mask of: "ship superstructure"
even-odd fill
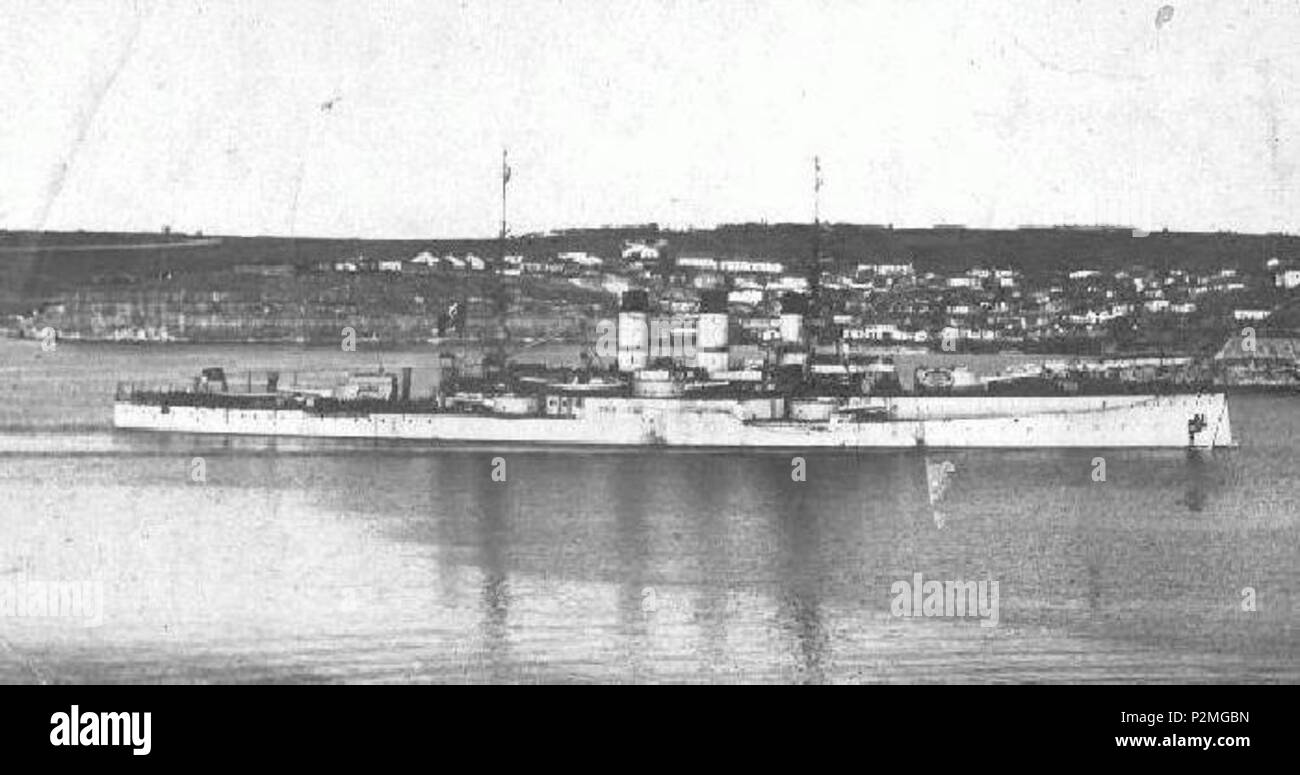
[[[895,447],[1223,447],[1234,445],[1225,396],[1178,377],[1183,371],[1164,366],[1173,376],[1157,384],[1125,376],[1151,364],[1117,361],[1099,365],[1057,364],[988,377],[953,368],[918,368],[906,386],[889,356],[865,356],[810,341],[804,326],[805,299],[792,294],[781,307],[779,342],[758,362],[730,345],[731,322],[723,296],[704,293],[698,313],[688,321],[655,319],[646,291],[626,292],[614,327],[616,341],[597,342],[597,360],[580,369],[552,369],[487,362],[475,372],[448,355],[428,390],[412,391],[412,369],[354,374],[332,387],[281,385],[276,374],[259,391],[233,392],[221,369],[211,369],[185,389],[121,391],[113,413],[117,428],[178,432],[422,440],[433,443],[462,443],[701,447]]]

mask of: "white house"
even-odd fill
[[[778,262],[755,261],[740,259],[722,260],[719,265],[722,272],[735,273],[746,273],[779,274],[783,271],[783,265]]]
[[[645,242],[628,240],[624,242],[621,256],[624,259],[641,260],[655,260],[659,259],[661,254],[658,246],[651,245]]]
[[[766,285],[767,290],[782,291],[805,292],[809,289],[809,283],[807,278],[799,276],[783,276],[779,278],[769,281]]]
[[[1233,313],[1234,319],[1238,321],[1262,321],[1268,318],[1271,314],[1271,310],[1254,309],[1236,309]]]
[[[708,289],[719,288],[724,285],[724,279],[721,275],[711,272],[703,272],[694,276],[691,281],[692,288],[701,289]]]
[[[1300,269],[1287,269],[1275,275],[1275,286],[1290,290],[1300,286]]]
[[[761,303],[763,298],[763,292],[760,290],[734,290],[728,293],[728,302],[733,303],[744,304],[753,306]]]
[[[867,274],[884,277],[894,277],[909,276],[914,274],[914,268],[912,264],[864,264],[857,264],[857,271],[858,275]]]
[[[620,296],[631,288],[631,284],[628,278],[619,275],[607,274],[602,281],[602,288],[607,292],[617,296]]]
[[[712,271],[718,268],[716,260],[712,257],[692,255],[684,255],[677,258],[676,265],[680,267]]]
[[[847,328],[842,331],[842,338],[852,340],[890,341],[905,340],[911,340],[913,335],[909,332],[905,332],[892,324],[870,324],[855,329]]]

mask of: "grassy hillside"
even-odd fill
[[[979,263],[1015,267],[1031,273],[1075,267],[1106,268],[1126,266],[1201,268],[1228,266],[1251,272],[1260,272],[1267,257],[1300,255],[1300,236],[1158,232],[1136,239],[1129,230],[1095,230],[1055,228],[1007,230],[901,229],[834,224],[822,226],[822,252],[847,265],[870,259],[913,259],[924,272],[960,269]],[[426,249],[439,252],[471,250],[491,256],[499,250],[496,240],[377,240],[246,237],[205,238],[201,235],[74,232],[0,232],[0,287],[8,294],[41,293],[72,281],[105,279],[116,273],[138,276],[154,275],[161,268],[184,272],[206,272],[246,263],[310,263],[348,258],[360,253],[373,258],[406,258]],[[546,235],[527,235],[512,239],[510,252],[542,254],[559,250],[585,250],[607,256],[617,253],[624,238],[663,237],[674,252],[705,252],[784,260],[795,270],[812,255],[813,227],[807,224],[739,224],[704,231],[670,232],[650,226],[573,230]]]

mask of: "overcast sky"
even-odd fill
[[[528,2],[145,2],[4,0],[0,7],[0,228],[179,230],[211,233],[394,237],[492,235],[500,219],[500,148],[510,148],[512,231],[651,221],[672,225],[812,219],[812,156],[823,159],[823,218],[846,222],[1010,227],[1033,223],[1107,223],[1188,230],[1299,231],[1300,9],[1295,3],[1175,2],[1171,18],[1158,2],[892,3],[807,2]]]

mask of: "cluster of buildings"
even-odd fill
[[[1015,265],[979,265],[951,272],[923,271],[911,257],[867,257],[856,261],[789,259],[718,252],[671,244],[666,239],[625,239],[617,250],[556,250],[489,257],[470,252],[436,254],[426,250],[409,256],[337,261],[316,268],[334,272],[498,274],[508,278],[541,278],[607,294],[612,301],[628,290],[646,289],[664,314],[697,314],[703,293],[723,292],[740,338],[759,343],[779,339],[779,314],[791,296],[808,296],[816,285],[825,330],[838,341],[934,348],[944,341],[960,349],[1107,350],[1141,335],[1143,328],[1186,328],[1267,323],[1281,296],[1300,287],[1300,267],[1273,258],[1260,271],[1247,274],[1232,266],[1202,272],[1183,268],[1132,267],[1112,271],[1081,265],[1055,272],[1027,272]]]
[[[17,321],[21,330],[50,324],[63,336],[105,339],[260,341],[328,341],[345,324],[385,342],[425,342],[448,333],[440,320],[456,304],[457,335],[485,336],[504,315],[514,335],[576,342],[589,339],[595,320],[611,317],[628,291],[645,291],[649,315],[673,321],[676,329],[695,329],[702,314],[726,315],[728,346],[768,348],[791,343],[791,310],[804,311],[823,344],[901,350],[1107,352],[1142,350],[1149,331],[1174,331],[1173,346],[1147,349],[1175,350],[1203,330],[1217,348],[1227,332],[1276,328],[1276,310],[1299,297],[1300,263],[1272,257],[1253,267],[1227,266],[1204,269],[1159,265],[1107,269],[1082,257],[1066,269],[1040,270],[1009,258],[999,261],[973,258],[966,267],[936,271],[926,257],[889,253],[856,256],[802,255],[746,254],[695,235],[637,238],[596,234],[492,243],[480,241],[452,251],[421,246],[367,246],[367,254],[337,253],[328,260],[227,264],[218,275],[179,274],[154,287],[80,289]],[[1229,361],[1252,353],[1224,354]],[[510,289],[498,297],[493,287]]]
[[[905,265],[859,265],[859,277],[868,284],[861,298],[850,300],[846,309],[864,324],[860,332],[845,331],[851,337],[932,341],[937,333],[967,341],[1013,347],[1074,341],[1113,340],[1119,331],[1130,331],[1140,326],[1177,327],[1214,315],[1223,320],[1265,320],[1273,306],[1252,295],[1249,282],[1231,267],[1201,274],[1181,269],[1158,270],[1142,268],[1111,271],[1083,268],[1030,276],[1013,268],[975,267],[956,273],[914,272]],[[847,286],[858,290],[863,284],[849,282]]]
[[[473,251],[436,255],[429,251],[423,251],[406,259],[396,258],[369,258],[363,255],[350,259],[318,263],[313,269],[318,272],[355,273],[423,273],[441,271],[487,272],[491,268],[493,272],[506,276],[518,277],[526,274],[571,276],[598,273],[604,262],[602,258],[582,251],[558,252],[546,259],[535,259],[515,254],[504,255],[500,262],[482,257]]]

